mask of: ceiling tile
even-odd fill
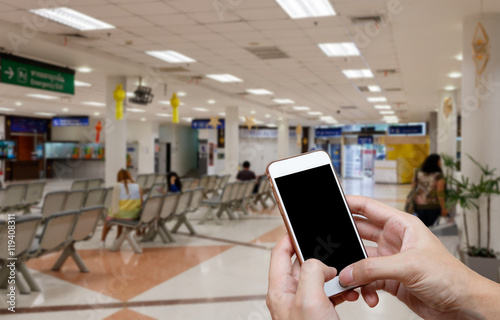
[[[71,8],[77,11],[85,14],[95,18],[105,20],[104,18],[123,17],[132,16],[131,13],[115,5],[87,5],[83,6],[71,6]]]
[[[125,18],[127,19],[114,17],[112,18],[108,18],[107,17],[106,22],[111,24],[117,27],[125,27],[138,26],[136,27],[143,26],[152,26],[154,25],[150,22],[140,17],[134,16],[129,17]]]
[[[165,14],[169,14],[176,13],[177,10],[169,6],[163,2],[156,1],[158,2],[150,2],[146,4],[140,3],[120,4],[119,6],[124,9],[128,11],[137,15],[147,16],[148,15]]]
[[[240,9],[235,10],[236,14],[248,21],[270,20],[289,19],[288,15],[280,8],[269,8],[267,9],[246,9],[238,10]]]
[[[214,10],[215,11],[203,12],[194,12],[189,14],[190,17],[200,23],[205,24],[219,23],[228,22],[241,21],[242,19],[233,12],[232,11],[228,11],[221,15],[217,12]]]
[[[151,22],[162,26],[177,25],[192,25],[197,24],[197,22],[189,17],[188,15],[180,13],[175,13],[177,14],[154,15],[149,15],[144,17]]]
[[[206,26],[217,33],[223,33],[225,34],[233,32],[243,32],[247,31],[249,32],[255,30],[252,26],[245,22],[233,22],[229,23],[224,23],[210,24]]]

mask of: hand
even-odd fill
[[[379,247],[366,247],[369,257],[345,268],[340,274],[340,281],[345,285],[365,285],[360,291],[369,307],[374,307],[378,302],[377,290],[384,290],[395,296],[424,319],[470,319],[483,318],[477,313],[490,314],[486,318],[496,318],[500,309],[487,305],[500,298],[500,286],[476,274],[451,255],[438,239],[415,217],[368,198],[357,196],[348,196],[347,200],[352,212],[363,216],[366,218],[355,218],[357,227],[362,238],[376,242]]]
[[[269,287],[267,297],[267,305],[271,313],[273,319],[299,320],[304,319],[312,320],[317,319],[339,319],[334,307],[346,300],[351,301],[356,301],[360,295],[354,291],[347,292],[340,296],[329,299],[324,292],[324,283],[332,279],[336,276],[337,272],[335,268],[328,267],[319,261],[314,259],[307,260],[301,267],[297,259],[292,266],[291,259],[294,254],[294,250],[288,234],[276,245],[272,252],[269,276]]]

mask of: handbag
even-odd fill
[[[416,212],[415,198],[418,185],[418,171],[417,171],[414,176],[415,186],[409,193],[407,196],[405,203],[404,211],[408,213],[413,214]]]

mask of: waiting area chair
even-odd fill
[[[176,233],[181,226],[185,225],[189,231],[191,235],[196,235],[197,233],[195,229],[192,225],[187,218],[188,213],[197,211],[200,206],[203,199],[203,188],[196,188],[196,189],[185,192],[181,197],[187,194],[189,194],[185,197],[189,199],[187,207],[183,202],[180,206],[180,209],[176,208],[173,216],[178,220],[172,229],[172,233]],[[181,203],[181,200],[178,201]]]
[[[242,183],[238,182],[235,182],[226,184],[221,195],[220,196],[216,196],[210,199],[201,200],[201,204],[209,207],[205,214],[202,218],[199,224],[204,224],[208,219],[212,218],[216,224],[222,224],[219,218],[225,211],[231,220],[236,219],[236,217],[231,207],[231,202],[233,201],[232,194],[235,190]],[[214,209],[217,209],[217,211],[214,215]]]

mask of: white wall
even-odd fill
[[[158,136],[158,132],[159,124],[151,121],[127,121],[127,142],[136,142],[138,145],[138,174],[154,173],[154,141]]]
[[[171,170],[176,172],[181,176],[185,175],[192,170],[197,169],[197,145],[198,135],[196,130],[194,130],[189,126],[170,124],[162,124],[159,128],[159,141],[162,142],[171,144]]]

